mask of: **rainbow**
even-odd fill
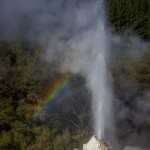
[[[60,101],[63,96],[67,94],[67,93],[71,87],[74,81],[76,76],[74,75],[66,74],[68,75],[63,75],[58,79],[57,80],[52,87],[49,88],[41,100],[39,100],[38,104],[35,106],[34,111],[34,117],[35,117],[39,116],[44,109],[49,106],[55,102],[55,103]]]

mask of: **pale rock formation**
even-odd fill
[[[100,141],[97,139],[95,138],[97,137],[93,136],[88,143],[83,145],[83,150],[110,150],[108,146],[105,142],[101,141]]]

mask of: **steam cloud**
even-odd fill
[[[105,58],[108,44],[105,28],[105,20],[103,8],[103,0],[92,0],[84,1],[76,0],[78,1],[70,0],[50,0],[52,1],[44,0],[31,0],[33,1],[25,0],[16,0],[12,2],[5,0],[6,1],[1,1],[0,6],[1,13],[0,18],[2,20],[0,25],[1,33],[1,39],[10,40],[15,40],[19,39],[38,43],[44,49],[46,54],[45,56],[47,60],[52,61],[56,61],[60,64],[60,68],[62,72],[69,71],[76,73],[81,73],[86,76],[88,86],[92,93],[93,99],[93,108],[95,124],[95,134],[100,138],[105,136],[104,130],[109,130],[109,133],[112,137],[113,131],[113,123],[111,113],[111,105],[112,97],[109,91],[107,79],[107,74]],[[111,123],[111,130],[110,128]]]
[[[0,39],[3,40],[13,41],[17,40],[24,41],[29,41],[34,42],[40,45],[46,52],[47,59],[50,61],[57,61],[64,65],[64,70],[70,69],[75,72],[77,72],[82,69],[81,66],[86,65],[86,60],[89,59],[89,56],[95,56],[97,51],[97,44],[99,40],[98,34],[99,22],[98,24],[99,18],[103,16],[102,11],[98,8],[99,2],[97,0],[93,1],[89,0],[85,1],[75,0],[50,0],[52,1],[44,0],[16,0],[12,1],[8,0],[1,0],[0,3]]]

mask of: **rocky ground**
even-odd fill
[[[109,146],[106,142],[98,140],[94,135],[87,144],[83,144],[83,150],[110,150]],[[73,150],[77,150],[79,149],[75,149]]]

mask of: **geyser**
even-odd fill
[[[99,139],[108,138],[108,139],[113,136],[114,129],[113,125],[112,106],[112,95],[110,85],[112,84],[109,84],[108,79],[109,74],[107,70],[106,59],[106,54],[108,53],[109,43],[106,33],[105,20],[103,1],[104,0],[100,0],[98,4],[101,11],[101,15],[99,19],[97,30],[97,39],[98,39],[95,51],[95,56],[93,56],[90,66],[87,71],[87,76],[88,86],[92,94],[92,104],[94,120],[94,130],[95,134],[98,138]],[[110,133],[107,137],[106,133]]]
[[[97,0],[93,5],[89,5],[86,9],[83,4],[82,10],[75,12],[77,13],[76,24],[79,26],[75,27],[80,29],[79,31],[84,28],[83,32],[77,34],[65,43],[67,47],[71,48],[67,52],[61,68],[64,72],[68,70],[75,73],[82,73],[85,77],[87,81],[87,86],[91,92],[92,98],[92,104],[94,128],[94,135],[96,135],[99,140],[104,139],[108,140],[111,145],[116,145],[115,137],[114,132],[113,115],[112,106],[112,99],[111,84],[109,80],[109,72],[107,69],[107,60],[109,52],[109,39],[108,37],[109,33],[106,29],[104,7],[104,0]],[[91,15],[87,17],[87,14]],[[90,7],[90,12],[89,10]]]
[[[109,109],[110,103],[110,94],[107,87],[107,74],[105,58],[104,51],[105,50],[103,46],[102,49],[100,45],[100,50],[98,55],[96,56],[94,61],[92,63],[91,67],[93,67],[89,70],[88,79],[89,83],[89,87],[92,93],[93,102],[93,106],[94,124],[94,129],[95,133],[99,139],[103,138],[105,133],[105,125],[108,118],[110,114],[109,115],[110,107]],[[102,44],[104,43],[99,42]]]

